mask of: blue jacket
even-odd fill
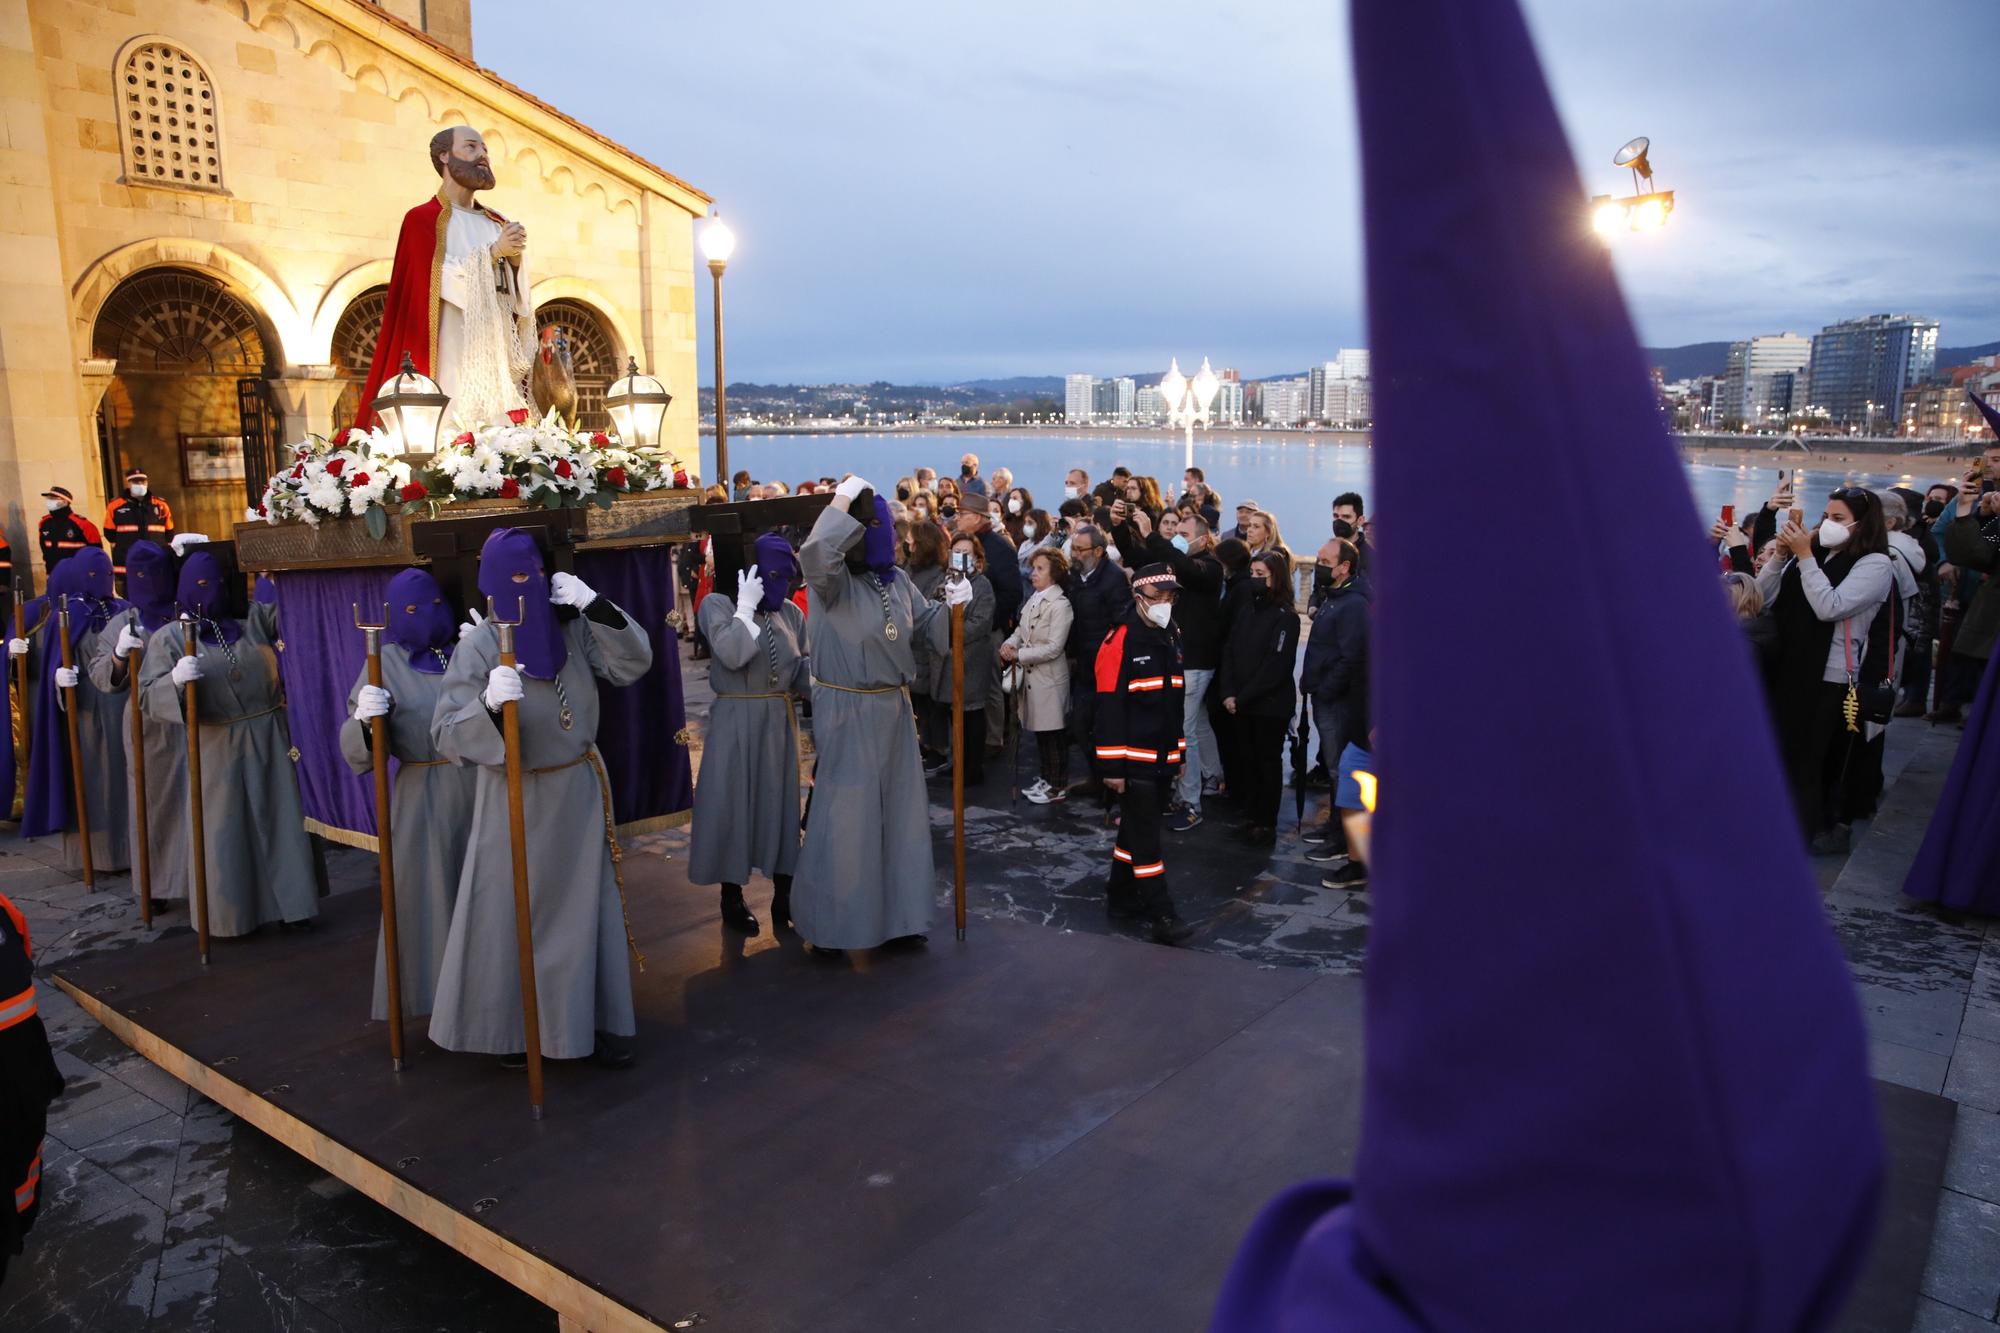
[[[1319,703],[1342,705],[1351,739],[1367,737],[1369,722],[1369,606],[1366,587],[1357,578],[1331,591],[1314,618],[1307,641],[1301,675],[1301,687]]]

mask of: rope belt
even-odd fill
[[[794,696],[784,692],[766,692],[764,693],[718,693],[713,697],[718,700],[728,699],[747,700],[783,700],[788,718],[788,723],[795,751],[800,747],[800,725]]]
[[[401,768],[413,768],[444,765],[452,761],[445,759],[418,760],[400,759],[396,760]]]
[[[256,713],[249,714],[238,717],[221,719],[200,719],[200,725],[207,727],[225,727],[266,716],[282,711],[286,705],[281,703]]]
[[[836,684],[815,677],[812,682],[815,687],[821,687],[841,692],[860,695],[904,694],[907,698],[910,688],[906,685],[899,685],[883,687],[853,687]]]
[[[601,794],[606,844],[613,867],[615,884],[619,898],[624,928],[629,948],[640,971],[645,971],[646,959],[637,946],[630,924],[629,909],[622,877],[622,848],[617,838],[608,774],[597,751],[592,746],[576,758],[561,764],[526,770],[525,775],[532,776],[560,772],[588,762],[596,777]]]

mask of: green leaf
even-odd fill
[[[613,505],[616,492],[614,488],[602,487],[596,491],[594,498],[595,502],[600,509],[609,510]]]
[[[545,509],[553,510],[562,507],[562,497],[559,491],[552,487],[545,488],[538,492],[542,504]]]
[[[365,512],[364,517],[367,531],[372,538],[378,541],[386,539],[389,524],[387,512],[380,504],[369,506]]]

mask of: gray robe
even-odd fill
[[[581,616],[562,624],[569,655],[559,675],[573,711],[573,728],[561,729],[555,683],[523,675],[524,698],[518,703],[530,902],[542,1054],[550,1059],[589,1057],[599,1030],[624,1037],[636,1031],[623,913],[606,838],[606,790],[590,760],[600,716],[595,676],[619,686],[638,680],[651,666],[651,647],[643,630],[628,616],[623,628],[611,629]],[[436,1044],[454,1050],[507,1054],[526,1050],[518,965],[504,744],[500,720],[482,701],[489,673],[499,660],[497,631],[488,622],[459,642],[430,726],[438,754],[478,766],[469,840],[435,995],[430,1035]]]
[[[185,728],[177,722],[167,724],[145,716],[141,707],[146,790],[144,794],[149,858],[150,896],[156,900],[184,900],[189,897],[188,804]],[[86,638],[84,646],[89,678],[99,690],[112,694],[129,694],[130,661],[114,652],[123,625],[144,636],[136,608],[113,618],[105,628]],[[136,876],[138,836],[137,770],[127,757],[127,785],[128,840],[134,851],[131,858]],[[127,696],[121,715],[120,731],[128,751],[133,701]],[[161,628],[178,634],[178,626],[171,623]]]
[[[129,866],[131,855],[130,811],[126,765],[125,698],[96,685],[89,668],[92,633],[86,633],[77,642],[72,660],[81,677],[72,697],[78,712],[78,744],[84,781],[85,801],[91,832],[92,872],[122,871]],[[41,631],[32,635],[29,662],[29,681],[40,682],[44,670],[43,653],[60,653],[57,616],[51,608]],[[65,868],[81,871],[81,838],[75,830],[60,834]],[[67,746],[67,722],[54,736],[53,743]],[[114,642],[119,615],[109,621]],[[63,808],[70,808],[74,797],[66,795]],[[34,743],[44,743],[38,734]]]
[[[473,817],[476,769],[440,758],[432,739],[431,724],[446,677],[414,670],[407,649],[387,643],[382,648],[382,677],[394,703],[388,716],[390,754],[396,761],[391,792],[391,846],[396,893],[402,1012],[407,1017],[431,1013]],[[368,677],[365,663],[348,695],[348,713],[340,729],[341,754],[356,774],[372,774],[372,739],[368,728],[352,716],[355,700]],[[379,927],[371,1017],[379,1021],[388,1019],[385,955]]]
[[[791,903],[795,926],[807,940],[823,948],[869,948],[896,937],[928,932],[934,906],[933,863],[927,796],[910,705],[903,691],[917,673],[913,649],[921,636],[934,654],[948,648],[949,622],[943,604],[918,597],[909,578],[899,575],[887,587],[889,612],[898,637],[886,638],[882,589],[872,576],[849,572],[843,551],[860,539],[861,525],[846,513],[830,508],[823,510],[798,555],[809,591],[808,640],[813,676],[813,722],[817,763],[810,814]]]
[[[757,612],[761,632],[755,638],[735,616],[735,599],[729,595],[712,592],[699,607],[698,622],[711,651],[710,680],[716,694],[703,735],[702,758],[694,799],[689,877],[692,884],[745,883],[754,869],[772,875],[794,873],[800,851],[800,808],[797,725],[793,705],[783,698],[748,698],[731,696],[780,694],[803,698],[810,684],[805,615],[789,600],[775,612]]]
[[[316,868],[299,797],[277,660],[275,607],[254,603],[239,639],[226,650],[203,637],[197,655],[204,673],[197,688],[208,910],[211,932],[222,937],[247,935],[269,921],[300,922],[318,915]],[[182,626],[171,623],[152,634],[141,664],[142,699],[147,718],[170,727],[183,723],[183,690],[171,681],[172,665],[185,653]],[[231,681],[231,652],[243,679]],[[182,858],[192,876],[192,843]]]

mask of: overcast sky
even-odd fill
[[[1355,117],[1342,3],[1259,0],[1233,7],[1168,0],[854,0],[662,4],[655,0],[604,0],[569,11],[543,0],[477,0],[475,52],[482,63],[712,194],[740,240],[727,280],[730,378],[774,383],[881,379],[921,383],[1013,374],[1128,373],[1208,355],[1253,377],[1293,370],[1364,340]],[[1629,178],[1608,160],[1629,136],[1650,135],[1658,186],[1678,192],[1672,226],[1619,244],[1619,267],[1645,343],[1660,346],[1820,327],[1837,318],[1896,309],[1940,318],[1945,346],[2000,339],[2000,161],[1989,0],[1526,0],[1587,188],[1620,192]],[[705,377],[709,311],[706,280],[699,285]]]

